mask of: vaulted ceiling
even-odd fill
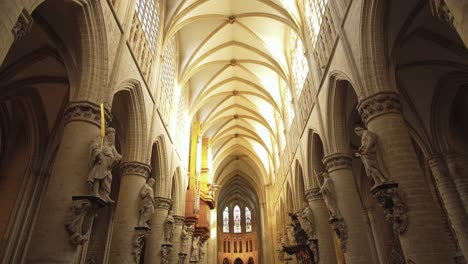
[[[277,163],[279,134],[283,132],[283,108],[281,90],[289,87],[290,73],[286,56],[287,35],[290,30],[297,31],[298,12],[294,5],[285,6],[278,0],[172,0],[167,2],[165,17],[165,39],[166,43],[174,36],[178,38],[179,52],[179,86],[190,90],[189,108],[192,120],[202,122],[202,136],[212,139],[213,166],[215,181],[221,184],[236,175],[245,177],[258,188],[271,183]]]

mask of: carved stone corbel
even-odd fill
[[[150,232],[150,228],[144,227],[135,227],[136,232],[135,233],[133,243],[133,247],[132,254],[134,255],[135,259],[134,259],[136,264],[140,263],[140,259],[142,250],[146,240]]]
[[[332,228],[335,232],[340,241],[340,246],[342,251],[345,252],[346,252],[347,246],[347,242],[348,236],[346,222],[345,224],[344,219],[340,218],[333,218],[329,219],[329,221],[330,225],[331,223]]]
[[[408,222],[407,207],[400,194],[398,190],[398,183],[386,183],[377,186],[371,189],[371,192],[384,210],[384,213],[388,222],[392,224],[394,231],[400,234],[404,233],[406,230]]]
[[[164,244],[162,245],[161,258],[161,264],[166,264],[170,263],[168,261],[169,255],[172,250],[172,247],[174,247],[170,244]]]
[[[71,244],[77,245],[81,245],[85,243],[89,238],[90,227],[91,227],[93,220],[97,213],[96,210],[104,205],[102,200],[89,196],[72,196],[73,201],[69,211],[65,218],[65,227],[67,231],[70,235],[69,239]]]

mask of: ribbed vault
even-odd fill
[[[214,1],[198,0],[169,1],[166,10],[166,44],[174,37],[177,38],[180,52],[178,78],[180,87],[190,90],[189,108],[191,119],[202,123],[202,136],[212,140],[213,165],[215,181],[219,183],[224,182],[234,175],[245,177],[254,184],[258,191],[263,186],[273,182],[276,163],[274,158],[278,151],[278,141],[283,120],[283,108],[281,89],[289,87],[290,71],[287,64],[286,37],[290,30],[297,31],[296,9],[287,9],[277,0],[272,1],[260,0],[218,0]]]

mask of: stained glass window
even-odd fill
[[[252,231],[251,220],[251,213],[248,207],[246,207],[245,210],[246,226],[246,232],[250,232]]]
[[[234,233],[241,233],[241,222],[240,213],[240,209],[238,205],[237,204],[234,208],[233,217],[234,215]]]
[[[223,213],[223,232],[225,233],[229,233],[229,212],[228,207],[226,207]]]

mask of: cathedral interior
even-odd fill
[[[433,264],[468,263],[468,0],[0,0],[0,264],[69,264],[195,264]]]

